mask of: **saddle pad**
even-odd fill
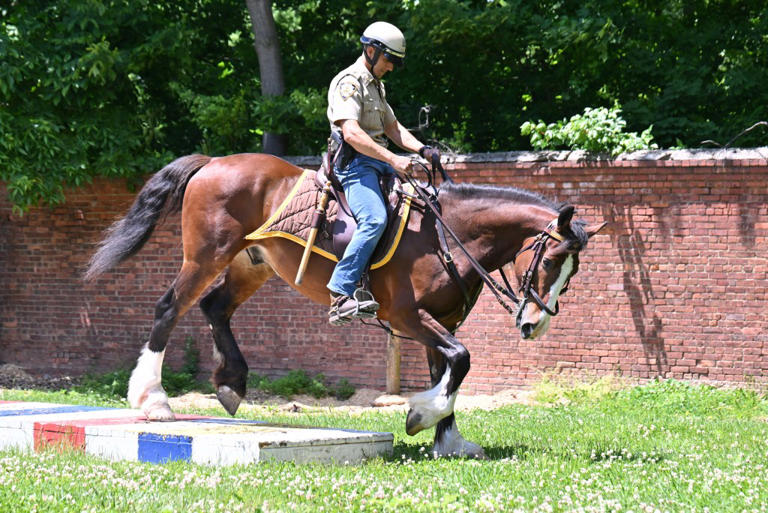
[[[262,226],[244,238],[251,240],[257,240],[273,237],[281,237],[306,247],[313,215],[323,191],[315,181],[315,171],[306,169],[278,208]],[[377,269],[388,263],[397,248],[406,225],[410,211],[411,198],[406,194],[396,215],[390,220],[387,230],[382,238],[372,259],[371,270]],[[330,227],[337,217],[338,203],[331,197],[326,210],[326,219],[318,233],[311,251],[337,263],[339,259],[333,252],[333,244]],[[410,195],[414,192],[409,184],[403,184],[403,190]]]

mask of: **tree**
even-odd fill
[[[282,96],[285,92],[285,83],[283,73],[282,60],[277,32],[270,2],[266,0],[246,0],[247,7],[252,21],[252,31],[254,38],[254,45],[258,56],[262,95],[266,98]],[[263,151],[276,155],[284,155],[286,147],[285,135],[268,131],[263,133]]]

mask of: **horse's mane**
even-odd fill
[[[468,199],[475,198],[501,200],[521,204],[542,206],[558,213],[567,203],[556,203],[535,192],[519,188],[465,183],[445,183],[440,186],[441,193],[447,193],[461,199]],[[588,237],[584,229],[586,223],[580,219],[574,219],[570,226],[573,238],[577,240],[581,247],[587,246]]]
[[[496,199],[523,204],[532,204],[546,207],[558,212],[562,205],[554,202],[537,193],[528,190],[511,187],[506,187],[487,185],[481,185],[469,183],[446,183],[441,185],[440,191],[455,195],[459,198],[465,199],[474,198],[485,198]]]

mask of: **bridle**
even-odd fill
[[[555,309],[551,310],[532,286],[534,277],[545,253],[546,243],[549,238],[555,239],[559,242],[563,242],[564,238],[560,233],[556,231],[557,218],[550,225],[535,238],[533,242],[518,252],[512,262],[524,252],[529,250],[533,251],[533,256],[528,268],[523,274],[520,292],[522,292],[522,300],[518,307],[522,309],[526,302],[532,299],[537,306],[551,316],[556,316],[559,312],[559,302],[555,303]],[[561,292],[561,294],[567,291],[570,280],[570,276]],[[508,283],[502,269],[499,270],[506,284]]]

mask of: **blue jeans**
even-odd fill
[[[384,200],[380,190],[378,179],[379,174],[391,174],[395,171],[389,164],[358,153],[344,169],[335,168],[335,172],[343,187],[350,208],[357,222],[357,227],[341,259],[336,266],[327,287],[331,292],[352,296],[365,268],[386,228],[387,214]]]

